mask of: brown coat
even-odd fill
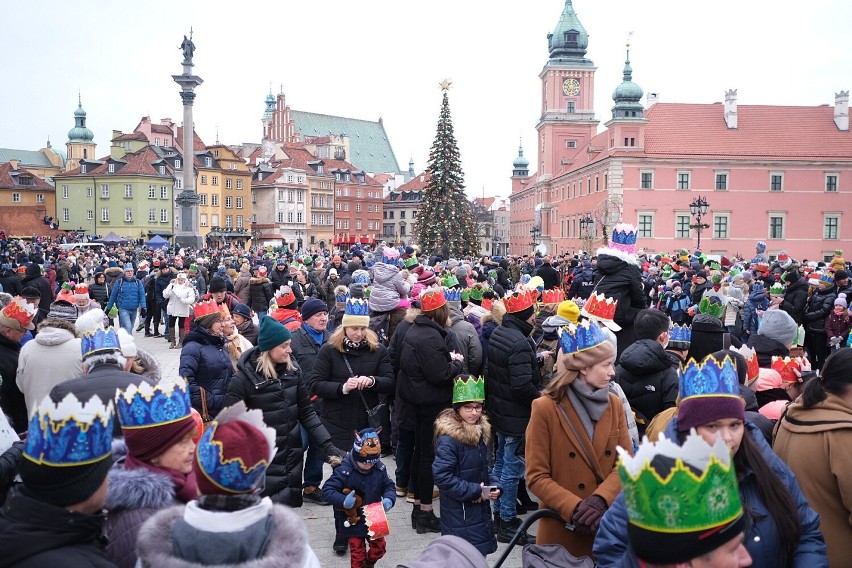
[[[829,394],[823,402],[809,409],[804,409],[800,400],[789,405],[786,415],[779,422],[775,434],[774,450],[787,464],[796,476],[800,487],[810,505],[820,516],[820,528],[824,535],[831,566],[845,566],[852,558],[852,455],[849,450],[852,445],[852,406],[842,398]]]
[[[593,494],[600,495],[609,506],[619,493],[621,488],[616,466],[618,454],[615,447],[621,446],[632,451],[632,445],[622,404],[618,397],[609,393],[609,406],[596,425],[593,441],[589,439],[575,410],[566,395],[562,400],[562,406],[586,446],[592,449],[604,481],[598,486],[593,470],[588,462],[580,444],[565,421],[554,400],[544,395],[532,402],[532,413],[526,433],[527,480],[529,489],[540,499],[541,506],[556,510],[566,521],[570,520],[577,505],[585,498]],[[553,519],[542,519],[537,532],[537,544],[561,543],[574,556],[592,556],[593,537],[585,537],[565,529],[564,525]]]

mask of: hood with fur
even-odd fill
[[[491,427],[487,417],[483,414],[480,419],[480,423],[475,425],[469,424],[463,421],[456,411],[452,409],[445,409],[437,418],[435,424],[435,437],[436,439],[442,435],[446,435],[465,445],[472,446],[478,446],[480,439],[484,439],[486,446],[491,438]]]
[[[108,473],[109,483],[105,505],[106,509],[111,512],[149,508],[164,508],[175,503],[175,491],[174,484],[169,476],[165,473],[161,474],[145,469],[125,469],[123,461],[127,453],[126,443],[121,439],[113,441],[113,455],[119,458]]]
[[[150,352],[137,347],[137,353],[136,360],[142,368],[143,370],[140,374],[149,378],[158,383],[162,378],[160,366],[158,362]]]
[[[38,333],[35,338],[36,343],[40,345],[49,346],[61,345],[75,338],[76,337],[74,324],[58,318],[52,318],[43,322]]]

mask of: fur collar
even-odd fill
[[[491,427],[487,417],[483,414],[481,417],[479,425],[466,424],[454,409],[445,409],[437,418],[435,424],[435,439],[442,435],[446,435],[463,444],[470,446],[477,446],[482,438],[487,446],[491,437]]]
[[[161,373],[159,364],[152,354],[140,348],[137,348],[137,361],[143,369],[142,375],[150,378],[157,383],[161,380]]]
[[[416,317],[422,313],[421,310],[414,307],[409,307],[406,312],[404,320],[410,323],[413,323]]]
[[[266,284],[270,282],[269,278],[263,277],[253,277],[249,280],[251,285],[255,285]]]
[[[635,255],[629,254],[621,250],[609,247],[601,247],[596,252],[596,256],[607,255],[620,259],[631,265],[641,266],[640,262]]]
[[[123,510],[147,509],[146,508],[160,509],[175,504],[175,489],[171,478],[165,473],[161,474],[148,470],[138,469],[126,470],[122,461],[111,468],[108,475],[109,483],[105,505],[106,510],[114,513]]]
[[[281,505],[275,505],[271,513],[274,519],[274,532],[269,539],[269,543],[263,557],[241,565],[253,568],[303,567],[308,559],[309,546],[306,526],[299,515],[292,510]],[[196,568],[202,565],[173,557],[172,525],[183,516],[184,506],[180,505],[160,511],[149,521],[145,523],[139,533],[137,543],[138,556],[143,566],[152,566],[162,568]],[[235,568],[235,566],[221,565],[221,568]]]

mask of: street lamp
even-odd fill
[[[541,235],[541,229],[537,227],[533,227],[530,231],[530,234],[532,241],[529,245],[534,248],[539,244],[539,238]]]
[[[581,239],[584,244],[584,248],[586,252],[590,252],[591,247],[595,237],[593,233],[594,225],[594,220],[589,213],[585,213],[580,219],[579,222],[581,230]]]
[[[702,222],[702,217],[707,214],[709,208],[709,204],[704,196],[699,196],[692,200],[689,206],[691,214],[695,217],[696,221],[697,222],[689,226],[697,231],[697,249],[700,250],[701,246],[701,234],[703,230],[711,227],[707,224]]]

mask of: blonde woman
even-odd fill
[[[249,409],[257,408],[263,412],[264,422],[275,429],[277,451],[267,470],[262,495],[270,497],[274,502],[296,507],[302,506],[302,469],[303,453],[300,426],[305,428],[329,463],[337,460],[345,453],[335,447],[328,432],[310,402],[309,392],[300,369],[291,357],[291,335],[289,330],[272,318],[262,318],[260,327],[257,346],[244,353],[239,360],[236,373],[230,380],[225,398],[225,405],[229,406],[242,400]]]

